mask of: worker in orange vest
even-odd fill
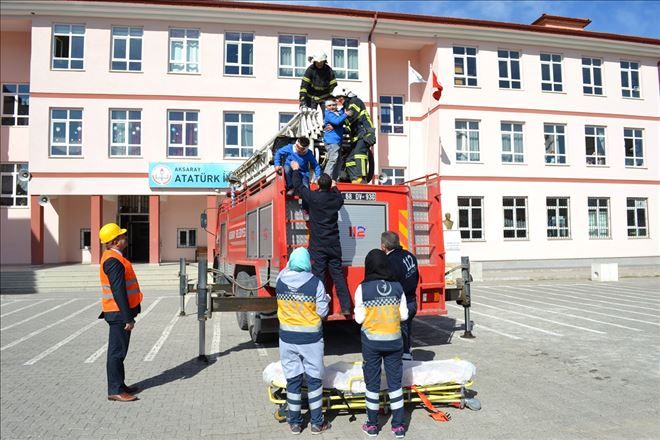
[[[102,310],[99,319],[104,318],[109,325],[109,337],[106,367],[108,386],[108,400],[112,401],[127,402],[138,400],[134,394],[139,390],[135,387],[126,386],[125,379],[124,361],[128,351],[131,333],[135,325],[135,317],[140,313],[143,296],[140,290],[136,275],[130,262],[124,257],[122,252],[127,248],[128,243],[126,234],[127,230],[120,228],[116,223],[108,223],[99,230],[99,238],[106,248],[100,262],[100,278],[102,290],[101,300]]]

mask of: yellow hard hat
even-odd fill
[[[117,237],[127,232],[127,229],[120,228],[117,224],[113,223],[108,223],[101,228],[99,232],[99,238],[101,243],[105,244],[113,240]]]

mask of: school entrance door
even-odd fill
[[[148,196],[119,196],[118,205],[118,218],[120,227],[128,229],[128,247],[125,252],[126,257],[133,262],[149,262],[149,205]]]

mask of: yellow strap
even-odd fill
[[[311,79],[307,78],[309,77],[304,76],[303,75],[302,80],[308,83],[311,83]]]

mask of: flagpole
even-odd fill
[[[410,62],[408,59],[408,69],[406,73],[407,82],[408,84],[407,88],[408,88],[406,111],[407,115],[406,116],[407,120],[408,150],[407,179],[408,181],[412,180],[411,165],[411,125],[410,114],[411,92],[411,84],[409,76],[410,74]]]

